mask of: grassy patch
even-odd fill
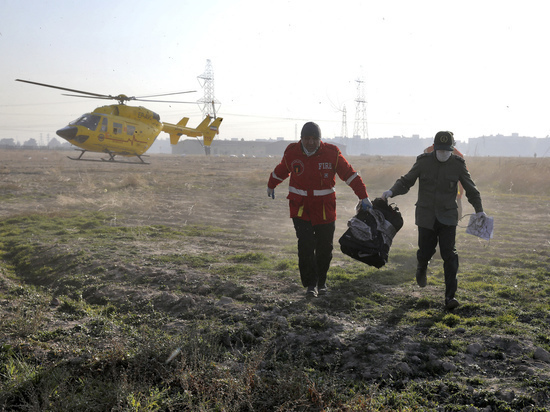
[[[550,406],[550,368],[539,356],[550,349],[550,271],[546,195],[535,197],[515,183],[513,196],[498,192],[499,184],[481,187],[487,212],[496,217],[498,233],[489,243],[460,232],[457,240],[461,265],[457,298],[462,304],[451,313],[443,309],[444,280],[441,257],[436,253],[429,267],[428,287],[418,288],[414,277],[416,243],[413,220],[415,195],[395,199],[407,220],[394,242],[388,264],[380,269],[369,267],[335,251],[328,279],[328,295],[306,301],[299,275],[295,239],[285,200],[259,198],[270,170],[264,159],[201,159],[167,157],[158,168],[105,169],[104,165],[61,163],[25,179],[27,171],[4,175],[6,182],[0,187],[8,208],[23,198],[15,213],[6,211],[0,229],[0,410],[146,410],[307,411],[518,410],[543,411]],[[385,189],[406,169],[402,159],[366,159],[355,159],[365,175]],[[338,187],[340,215],[350,214],[357,201],[344,183]],[[488,185],[488,172],[482,174],[481,185]],[[336,223],[339,234],[346,225],[343,220]],[[212,192],[227,201],[212,200]]]

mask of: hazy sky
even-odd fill
[[[174,98],[195,101],[204,96],[197,77],[205,71],[207,58],[211,61],[215,79],[215,98],[222,103],[218,114],[224,118],[219,138],[294,138],[306,120],[318,121],[326,138],[342,134],[342,108],[346,106],[348,135],[353,135],[358,79],[363,80],[369,138],[418,135],[431,138],[438,130],[452,130],[459,141],[483,135],[517,133],[528,136],[545,137],[550,134],[550,97],[548,1],[542,0],[344,0],[334,1],[312,0],[154,0],[81,1],[77,0],[0,0],[0,137],[22,140],[55,137],[55,131],[104,102],[60,95],[64,92],[13,81],[18,78],[103,94],[139,96],[195,89],[197,93]],[[175,123],[187,115],[194,126],[202,120],[198,104],[140,104],[159,113],[163,121]]]

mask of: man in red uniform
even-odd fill
[[[288,145],[280,162],[270,176],[267,187],[267,195],[274,198],[274,188],[290,176],[288,197],[290,210],[298,241],[299,268],[302,285],[307,288],[306,297],[310,298],[327,292],[326,279],[332,256],[336,216],[335,176],[337,175],[350,186],[361,202],[358,206],[365,208],[372,207],[363,180],[347,161],[336,146],[321,141],[321,130],[315,122],[308,122],[302,128],[300,141]]]

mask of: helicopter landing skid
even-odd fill
[[[74,160],[80,161],[103,162],[117,163],[138,164],[151,164],[143,160],[142,155],[134,155],[141,161],[123,161],[115,159],[116,154],[111,152],[107,152],[109,159],[102,158],[96,159],[87,159],[81,158],[86,151],[87,150],[80,150],[81,152],[78,157],[74,157],[68,156],[69,159]]]

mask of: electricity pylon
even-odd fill
[[[364,81],[361,79],[357,79],[357,97],[355,101],[356,103],[356,109],[354,129],[354,137],[358,136],[362,138],[368,138],[367,118],[366,111],[366,102],[364,88]]]
[[[208,58],[206,65],[205,72],[197,77],[201,86],[204,91],[204,97],[200,99],[196,102],[202,105],[201,109],[204,116],[209,115],[216,119],[216,104],[219,109],[220,102],[216,100],[214,93],[214,75],[212,65],[210,60]]]

